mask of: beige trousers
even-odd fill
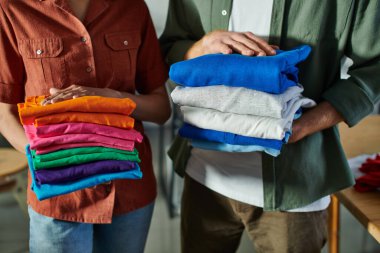
[[[230,199],[215,192],[200,184],[188,176],[185,176],[185,183],[182,201],[181,227],[182,253],[232,253],[237,251],[243,231],[247,230],[249,236],[255,248],[257,253],[309,253],[320,252],[326,241],[327,235],[327,211],[305,212],[266,212],[261,208]]]

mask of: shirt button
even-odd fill
[[[126,40],[122,43],[126,46],[129,44],[127,40]]]
[[[227,15],[227,11],[226,10],[222,10],[221,14],[224,16],[226,16]]]
[[[85,43],[86,41],[87,43],[87,41],[86,37],[81,37],[81,41]]]
[[[39,49],[37,51],[36,49],[36,54],[39,55],[41,55],[43,52],[43,50]]]
[[[86,72],[88,73],[92,72],[92,66],[91,68],[90,66],[86,68]]]

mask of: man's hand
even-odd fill
[[[121,96],[120,92],[111,89],[105,88],[100,88],[88,87],[76,85],[72,85],[65,89],[61,89],[51,88],[50,91],[51,96],[47,97],[42,103],[42,105],[52,104],[58,102],[70,99],[72,99],[84,96],[98,96],[109,97],[120,98]]]
[[[314,133],[332,127],[345,119],[341,115],[328,101],[322,102],[312,109],[303,114],[301,118],[293,122],[292,133],[288,143],[293,143],[298,141],[305,137]]]
[[[256,36],[250,32],[232,32],[220,30],[216,30],[207,34],[200,40],[195,43],[188,51],[185,56],[185,59],[189,59],[197,57],[202,55],[219,53],[228,54],[235,52],[248,56],[252,56],[254,55],[258,56],[275,55],[275,50],[279,47],[270,45],[264,40]]]

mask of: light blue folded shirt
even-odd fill
[[[265,147],[257,145],[234,145],[223,143],[199,140],[192,139],[190,142],[192,147],[201,149],[218,151],[229,152],[264,152],[272,156],[276,157],[280,154],[280,150],[279,150],[272,148]]]
[[[35,172],[32,157],[30,150],[30,145],[26,145],[26,151],[32,182],[31,188],[36,195],[38,200],[42,200],[61,195],[70,193],[79,190],[91,187],[114,180],[119,179],[142,179],[142,173],[138,164],[136,162],[134,170],[119,172],[102,174],[91,176],[87,178],[67,183],[57,184],[36,184]]]

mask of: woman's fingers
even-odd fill
[[[50,103],[54,104],[55,103],[69,99],[71,99],[73,95],[73,93],[71,92],[64,92],[66,93],[61,93],[53,98],[51,100],[50,98]]]
[[[51,93],[51,96],[47,97],[42,103],[42,105],[45,105],[59,102],[64,100],[71,99],[72,99],[74,96],[79,97],[82,92],[83,94],[82,88],[81,86],[73,85],[72,85],[67,88],[63,89],[52,88],[48,91]]]
[[[49,101],[53,99],[63,93],[67,91],[73,90],[74,89],[78,87],[76,85],[72,85],[64,89],[50,88],[50,90],[49,91],[51,95],[45,99],[42,103],[42,105],[44,105],[48,103],[49,103]]]
[[[51,95],[55,95],[62,90],[59,89],[57,88],[50,88],[49,91]]]

